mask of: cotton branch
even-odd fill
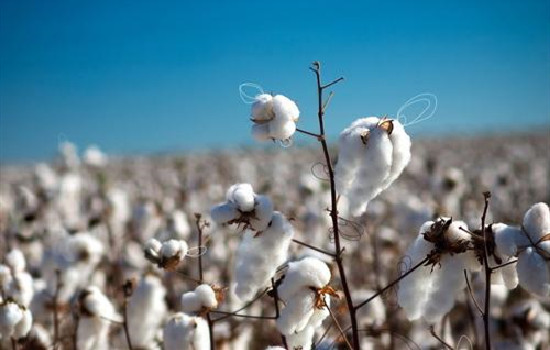
[[[134,288],[132,280],[127,280],[125,284],[122,287],[124,296],[123,305],[123,327],[125,334],[129,350],[133,349],[130,336],[128,324],[128,302],[129,296],[130,298],[133,293],[133,288]]]
[[[340,235],[338,221],[337,197],[335,185],[334,173],[330,155],[325,135],[324,118],[325,111],[328,101],[323,102],[323,90],[339,82],[342,78],[337,79],[325,85],[321,83],[321,64],[318,62],[314,62],[310,68],[315,73],[317,85],[318,109],[319,135],[318,139],[321,144],[322,148],[324,154],[330,182],[331,203],[330,216],[332,220],[332,231],[334,235],[335,251],[335,259],[337,264],[341,282],[349,313],[351,323],[352,331],[353,348],[359,350],[360,346],[357,322],[356,317],[356,309],[354,308],[350,290],[347,280],[342,260],[341,250]]]
[[[481,229],[483,233],[484,239],[484,251],[483,258],[485,277],[485,300],[483,316],[484,327],[485,345],[485,350],[491,350],[491,341],[489,327],[489,314],[490,306],[491,284],[491,279],[492,269],[488,265],[488,258],[487,235],[487,231],[485,228],[485,222],[489,201],[491,194],[489,191],[483,192],[484,198],[484,207],[482,216],[481,221]]]
[[[450,350],[454,350],[452,346],[451,346],[438,336],[432,324],[429,329],[430,330],[430,334],[440,343],[447,349]]]
[[[278,306],[279,299],[278,295],[277,286],[274,278],[271,278],[271,282],[273,293],[274,300],[274,304],[276,315],[276,319],[278,319],[280,314],[279,311],[279,304]],[[285,335],[281,334],[283,344],[285,349],[288,349],[288,346]]]

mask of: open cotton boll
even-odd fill
[[[159,278],[153,275],[144,275],[130,297],[127,310],[128,328],[133,346],[141,348],[149,348],[154,342],[156,331],[161,324],[165,316],[167,308],[165,303],[166,289]],[[121,338],[125,336],[121,332]]]
[[[532,206],[526,213],[524,217],[523,225],[526,232],[529,236],[532,242],[536,243],[544,236],[550,233],[550,210],[547,204],[542,202],[539,202]]]
[[[34,293],[34,289],[32,276],[26,272],[22,272],[14,276],[10,282],[6,292],[6,295],[10,297],[14,300],[19,304],[25,307],[29,306],[32,300]]]
[[[162,247],[162,243],[157,240],[153,238],[150,238],[144,245],[144,252],[146,256],[150,256],[156,258],[160,257],[160,252]]]
[[[256,204],[254,213],[254,217],[250,221],[250,226],[252,230],[258,231],[262,231],[266,229],[268,225],[272,220],[274,215],[273,211],[274,209],[272,201],[266,196],[257,195],[255,199]]]
[[[213,207],[210,212],[210,217],[211,215],[212,220],[218,223],[226,223],[238,218],[239,214],[238,209],[234,206],[226,203],[222,203]]]
[[[342,195],[348,197],[352,214],[356,216],[362,213],[368,203],[396,180],[410,160],[410,139],[403,127],[397,120],[381,119],[374,117],[358,119],[340,134],[339,145],[339,159],[335,169],[335,178],[337,191]]]
[[[70,260],[77,263],[84,263],[92,267],[97,265],[101,261],[101,257],[103,253],[103,245],[96,237],[87,232],[79,232],[67,238],[67,245]]]
[[[502,258],[506,257],[515,256],[518,250],[518,246],[529,245],[529,240],[525,235],[520,228],[511,226],[501,223],[496,223],[491,225],[492,232],[494,233],[494,237],[495,241],[497,255]]]
[[[169,240],[162,243],[160,251],[160,255],[165,258],[178,257],[182,262],[188,251],[188,247],[187,243],[183,240]]]
[[[518,256],[517,270],[519,282],[521,286],[531,293],[542,298],[546,298],[550,296],[550,263],[545,260],[544,257],[539,254],[534,247],[529,247]]]
[[[252,133],[255,139],[259,141],[276,140],[284,141],[289,139],[296,132],[296,122],[299,118],[299,110],[295,102],[282,95],[273,96],[265,94],[257,95],[252,106],[252,120],[254,123],[252,129]]]
[[[249,184],[237,184],[230,187],[227,192],[227,200],[230,202],[235,203],[239,210],[246,212],[252,211],[254,209],[255,201],[255,194],[251,185]]]
[[[118,317],[115,313],[112,305],[106,296],[104,296],[98,288],[94,286],[82,291],[78,297],[80,309],[80,318],[78,324],[77,334],[78,344],[78,349],[91,350],[107,350],[109,347],[108,336],[111,320],[118,321]]]
[[[280,298],[284,300],[288,299],[295,293],[301,289],[310,287],[317,288],[321,288],[325,286],[329,283],[331,276],[330,270],[326,264],[317,258],[311,257],[307,257],[295,262],[290,262],[288,265],[288,269],[281,285],[278,289]]]
[[[14,339],[18,339],[25,338],[30,331],[32,327],[33,320],[31,311],[27,308],[23,309],[22,310],[22,317],[20,321],[15,325],[14,330],[12,336]]]
[[[271,223],[265,230],[258,234],[251,231],[246,231],[237,251],[236,261],[234,267],[234,274],[236,283],[235,288],[235,293],[241,300],[246,301],[250,300],[258,290],[270,284],[270,280],[275,274],[278,267],[286,261],[288,248],[294,233],[293,227],[280,212],[273,212]]]
[[[3,339],[8,339],[12,337],[15,329],[18,324],[23,318],[23,311],[16,303],[8,302],[0,305],[0,331]]]
[[[165,325],[163,331],[163,338],[164,342],[163,346],[164,350],[206,350],[210,349],[210,342],[207,321],[199,317],[192,317],[180,312],[172,316]]]
[[[199,312],[204,309],[212,309],[217,308],[218,304],[215,292],[210,285],[204,284],[200,285],[193,291],[188,292],[182,295],[182,310],[189,313],[194,312]]]
[[[18,249],[12,249],[6,256],[6,262],[8,266],[12,269],[14,275],[18,275],[16,274],[21,273],[25,270],[26,263],[25,265],[25,258],[22,252]]]
[[[397,295],[399,304],[404,310],[409,320],[415,320],[423,316],[430,323],[436,323],[448,312],[452,309],[455,299],[461,294],[465,284],[463,270],[470,270],[473,258],[473,253],[463,251],[462,243],[470,239],[470,235],[458,228],[462,227],[467,230],[467,226],[461,221],[450,222],[444,219],[434,222],[430,221],[423,224],[415,241],[405,254],[410,257],[409,269],[415,266],[436,249],[436,240],[442,239],[442,242],[449,242],[443,246],[452,246],[455,251],[439,251],[439,262],[433,265],[419,267],[412,273],[403,278],[399,283],[399,287]]]

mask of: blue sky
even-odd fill
[[[334,88],[335,95],[327,117],[327,128],[332,137],[357,117],[384,114],[394,115],[404,101],[422,92],[430,92],[438,96],[439,106],[434,119],[410,127],[411,133],[434,135],[524,129],[534,125],[550,125],[550,1],[366,1],[347,3],[343,1],[256,1],[252,2],[236,1],[53,1],[0,0],[0,161],[15,161],[45,158],[53,155],[59,141],[73,140],[81,149],[93,142],[108,152],[123,154],[205,149],[251,144],[248,106],[239,97],[239,84],[250,81],[259,84],[266,90],[284,94],[296,100],[301,110],[300,128],[316,129],[314,78],[307,66],[314,60],[323,61],[326,80],[342,75],[347,79]]]

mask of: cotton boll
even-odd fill
[[[271,137],[269,131],[269,125],[267,124],[254,124],[252,127],[252,132],[253,138],[257,141],[264,142],[262,141],[267,141],[271,140]]]
[[[151,238],[145,243],[144,247],[144,251],[146,255],[151,256],[156,258],[160,256],[160,252],[162,247],[162,243],[157,240],[153,238]]]
[[[273,108],[275,115],[275,119],[282,119],[296,122],[299,118],[299,110],[295,102],[286,97],[282,95],[276,95],[273,99]]]
[[[297,262],[290,262],[282,284],[279,288],[279,296],[284,300],[289,298],[300,289],[306,287],[321,288],[325,286],[329,283],[331,275],[330,270],[325,263],[316,258],[311,257],[307,257]]]
[[[526,213],[524,217],[523,225],[532,242],[537,242],[545,235],[550,234],[550,210],[547,204],[542,202],[539,202],[531,207]]]
[[[235,206],[226,204],[227,203],[223,203],[213,207],[210,212],[210,215],[213,221],[221,224],[226,223],[235,219],[239,216],[239,211]]]
[[[6,294],[14,300],[19,304],[25,307],[29,306],[32,300],[34,293],[33,280],[31,275],[27,273],[23,272],[13,277],[8,287]]]
[[[250,225],[252,230],[258,231],[262,231],[266,229],[268,225],[272,220],[273,215],[273,204],[271,200],[267,196],[257,195],[256,198],[255,212],[255,217],[251,219]]]
[[[90,145],[85,151],[83,157],[83,159],[86,165],[94,167],[102,167],[106,165],[108,161],[108,159],[106,155],[102,152],[101,151],[97,145]]]
[[[295,102],[282,95],[278,95],[274,97],[264,94],[256,97],[252,107],[252,121],[255,123],[252,128],[252,132],[255,139],[259,141],[276,140],[284,141],[290,139],[296,130],[296,122],[299,117],[299,110]]]
[[[469,231],[467,224],[462,221],[452,221],[448,229],[445,233],[446,238],[451,242],[456,243],[470,241],[471,239],[471,234],[466,231]]]
[[[127,315],[129,332],[131,337],[132,345],[136,347],[143,348],[151,346],[154,342],[156,331],[161,324],[165,316],[167,308],[165,303],[166,289],[159,278],[153,275],[145,275],[141,280],[133,292],[128,302]],[[121,338],[125,335],[121,333]]]
[[[170,241],[163,242],[160,251],[160,255],[165,258],[171,258],[176,256],[180,258],[178,259],[182,262],[188,251],[188,246],[186,242],[182,240],[168,240]]]
[[[27,335],[30,331],[32,326],[33,320],[31,312],[29,309],[25,308],[26,309],[22,309],[22,317],[20,321],[15,325],[14,330],[12,336],[15,339],[20,339],[26,337]]]
[[[302,331],[295,333],[285,335],[287,343],[289,349],[311,349],[312,344],[312,340],[316,330],[312,327],[305,327]]]
[[[255,101],[252,105],[252,109],[251,113],[254,120],[259,121],[266,121],[276,118],[273,109],[273,96],[266,94],[262,94],[255,97]]]
[[[527,238],[520,228],[513,227],[502,223],[496,223],[491,225],[492,230],[494,234],[496,247],[496,252],[500,257],[504,257],[515,256],[517,252],[518,245],[526,245],[530,243]]]
[[[227,200],[230,202],[235,203],[239,210],[246,212],[253,211],[255,203],[254,198],[255,198],[255,194],[251,185],[249,184],[237,184],[230,187],[227,192]]]
[[[177,313],[171,317],[164,327],[163,333],[164,345],[164,350],[208,350],[210,347],[210,341],[208,331],[208,325],[206,321],[198,317],[191,317],[183,313]]]
[[[385,189],[391,185],[402,172],[410,159],[410,138],[405,132],[403,126],[396,120],[389,120],[372,117],[357,120],[340,134],[339,145],[339,159],[335,169],[335,178],[337,191],[342,195],[348,197],[350,201],[350,207],[353,215],[360,215],[368,203]]]
[[[109,300],[105,297],[97,287],[89,287],[80,293],[78,298],[80,307],[80,317],[77,331],[78,349],[91,350],[106,350],[109,348],[108,335],[111,320],[118,320],[113,307]]]
[[[23,318],[23,311],[18,305],[14,303],[9,302],[0,306],[0,331],[3,339],[8,339],[12,337],[15,329],[18,324]]]
[[[278,267],[286,261],[288,248],[294,233],[292,226],[280,212],[274,212],[272,216],[271,225],[259,234],[256,234],[250,231],[245,232],[237,253],[236,262],[234,266],[234,274],[236,283],[235,288],[236,295],[242,300],[250,300],[258,290],[270,284],[270,280],[275,274]]]
[[[281,312],[279,317],[276,321],[277,328],[283,335],[291,334],[302,331],[307,325],[315,310],[315,294],[313,291],[306,288],[302,288],[294,294],[290,298],[284,299],[286,304]]]
[[[0,289],[5,290],[7,290],[10,283],[12,279],[12,276],[10,268],[6,265],[0,264]],[[2,294],[1,292],[0,295]]]
[[[537,253],[536,249],[532,247],[528,247],[525,251],[520,254],[518,258],[517,271],[520,285],[531,293],[542,298],[546,298],[550,296],[550,268],[549,264],[541,255]]]
[[[12,249],[6,256],[6,262],[8,266],[12,269],[14,275],[21,273],[25,270],[25,258],[22,252],[18,249]]]
[[[195,290],[183,294],[182,299],[182,310],[189,313],[194,312],[199,312],[204,309],[212,309],[217,308],[218,304],[216,294],[212,288],[212,287],[206,284],[203,284],[198,286]]]

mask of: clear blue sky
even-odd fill
[[[256,82],[269,91],[282,93],[296,100],[302,112],[300,128],[315,129],[315,96],[313,75],[307,69],[310,61],[323,61],[327,79],[343,75],[347,79],[334,88],[336,94],[328,114],[327,128],[333,136],[357,117],[395,113],[404,101],[420,92],[432,92],[440,100],[435,119],[410,127],[413,133],[492,131],[526,128],[532,125],[550,125],[550,1],[358,1],[352,4],[341,1],[173,1],[70,1],[0,0],[0,161],[38,159],[53,155],[59,140],[71,140],[81,148],[93,142],[110,153],[146,153],[175,150],[193,150],[250,143],[249,107],[240,100],[238,86],[244,82]]]

